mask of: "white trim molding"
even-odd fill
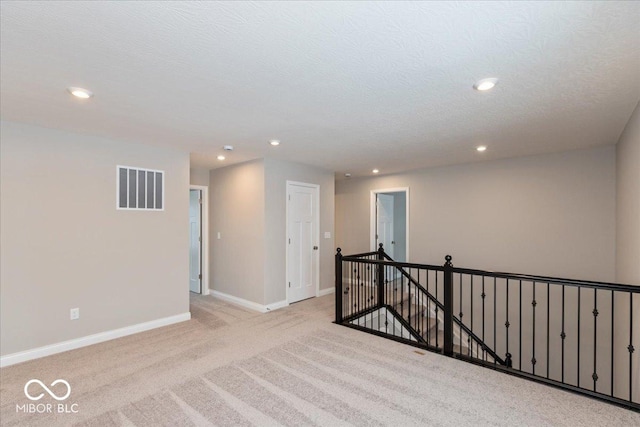
[[[190,320],[191,316],[190,312],[184,313],[155,320],[137,324],[117,329],[94,334],[79,338],[53,344],[0,357],[0,367],[4,367],[72,350],[111,340],[165,326]]]
[[[318,293],[318,297],[326,296],[335,292],[335,287],[329,287],[331,288],[321,289],[320,289]]]
[[[202,273],[201,286],[201,295],[209,295],[209,201],[208,186],[194,185],[190,185],[190,189],[199,190],[201,191],[202,205],[201,230],[202,242],[202,262],[201,269]]]
[[[214,290],[210,290],[210,294],[214,297],[227,302],[238,305],[251,310],[257,311],[261,313],[265,313],[282,308],[289,306],[288,301],[284,300],[270,304],[264,305],[231,295],[218,291]]]
[[[410,202],[409,187],[395,187],[397,188],[375,189],[370,191],[370,246],[372,251],[378,250],[376,235],[376,229],[377,213],[376,204],[377,194],[382,193],[394,193],[403,192],[406,194],[405,203],[405,215],[406,219],[405,238],[405,262],[409,262],[410,258],[409,253],[409,241],[410,235],[409,231],[410,223]]]

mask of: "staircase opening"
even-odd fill
[[[345,256],[338,250],[336,257],[336,323],[486,367],[590,396],[640,411],[640,392],[634,374],[639,363],[637,330],[640,314],[633,310],[640,302],[640,287],[635,286],[469,269],[454,267],[450,255],[443,266],[394,261],[380,244],[378,251]]]

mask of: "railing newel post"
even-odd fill
[[[377,300],[378,298],[377,305],[380,309],[384,306],[385,286],[385,273],[383,264],[378,264],[377,271]],[[380,261],[384,261],[384,257],[385,253],[381,242],[377,251],[377,259]]]
[[[444,333],[443,354],[449,356],[453,356],[453,269],[453,264],[451,263],[452,257],[448,254],[445,258],[446,262],[444,266]]]
[[[337,248],[337,252],[335,256],[335,273],[336,275],[335,279],[336,283],[335,296],[335,320],[336,324],[341,324],[343,319],[342,317],[343,313],[342,305],[343,295],[343,289],[342,260],[343,256],[341,252],[341,248]]]

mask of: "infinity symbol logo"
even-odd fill
[[[33,401],[40,400],[44,396],[44,392],[34,397],[29,394],[28,389],[32,383],[36,383],[40,385],[50,396],[59,401],[65,400],[69,397],[71,392],[71,388],[70,384],[66,381],[62,379],[57,379],[49,386],[53,387],[60,383],[66,385],[67,391],[65,395],[61,397],[58,396],[52,391],[41,381],[37,379],[32,379],[25,384],[24,388],[24,392],[26,397]]]

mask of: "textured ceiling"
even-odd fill
[[[192,166],[213,167],[268,156],[325,167],[338,173],[369,174],[374,166],[387,173],[408,169],[564,150],[615,143],[640,97],[640,2],[321,2],[31,2],[1,2],[1,119],[177,148],[191,152]],[[476,79],[498,76],[499,85],[487,94],[471,90]],[[87,87],[96,97],[84,103],[64,93],[67,86]],[[223,164],[214,159],[226,143],[236,147]],[[276,149],[266,143],[274,137],[283,141]],[[473,148],[482,143],[490,148],[480,155]]]

